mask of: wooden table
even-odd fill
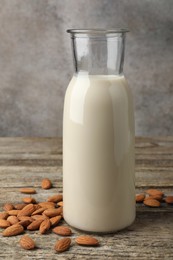
[[[101,246],[97,248],[85,248],[75,245],[71,247],[69,251],[58,255],[54,252],[53,247],[58,236],[52,233],[45,235],[41,235],[37,232],[30,232],[31,237],[35,239],[39,248],[33,251],[28,251],[21,249],[18,243],[20,236],[5,238],[0,234],[0,259],[84,259],[145,259],[149,260],[154,259],[173,259],[173,206],[163,205],[162,207],[154,209],[141,205],[137,205],[137,215],[135,223],[130,227],[113,235],[108,235],[96,236],[100,239]],[[19,188],[31,186],[36,188],[37,194],[33,196],[39,201],[44,201],[49,196],[62,191],[62,142],[61,138],[0,138],[0,208],[7,201],[15,203],[20,202],[23,195],[18,192]],[[145,190],[150,187],[156,187],[168,194],[173,194],[173,137],[144,138],[140,137],[136,139],[136,191],[137,193]],[[48,177],[53,181],[54,188],[47,190],[40,189],[40,183],[43,177]],[[73,239],[81,232],[74,231]]]

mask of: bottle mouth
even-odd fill
[[[103,34],[103,35],[107,34],[122,33],[126,33],[130,31],[126,28],[122,29],[124,28],[117,28],[115,29],[69,29],[68,28],[67,33],[76,34],[74,33],[81,34]]]
[[[98,38],[104,37],[102,38],[113,37],[117,37],[123,35],[128,32],[129,32],[129,30],[125,28],[124,29],[118,28],[116,29],[69,29],[68,28],[67,33],[70,33],[72,38],[83,37],[91,38],[95,38],[100,37]]]

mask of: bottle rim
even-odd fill
[[[113,29],[69,29],[68,28],[67,33],[75,34],[79,34],[94,35],[105,35],[112,34],[121,33],[125,33],[129,32],[128,28],[115,28]]]

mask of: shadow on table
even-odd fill
[[[173,206],[169,211],[165,211],[161,209],[150,209],[150,208],[146,210],[145,211],[137,208],[136,214],[136,218],[132,225],[122,230],[118,231],[113,234],[118,235],[125,235],[129,236],[131,232],[132,233],[135,232],[135,233],[139,232],[144,233],[142,232],[146,232],[150,233],[152,229],[152,232],[158,232],[164,228],[168,228],[172,227],[173,230],[173,220],[172,222],[173,216]],[[104,234],[104,236],[108,236],[106,237],[112,236],[112,232],[111,234]]]

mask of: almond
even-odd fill
[[[34,221],[30,224],[27,226],[27,229],[31,231],[38,230],[40,226],[43,221],[44,220],[36,220]]]
[[[35,220],[42,220],[42,221],[48,218],[46,217],[48,216],[42,215],[35,215],[31,217]]]
[[[147,197],[146,196],[145,200],[150,199],[155,199],[161,202],[163,199],[163,197],[159,195],[152,195]]]
[[[55,204],[52,202],[43,202],[39,203],[40,206],[47,209],[50,208],[55,208]]]
[[[2,235],[7,237],[12,236],[18,235],[22,233],[23,233],[24,229],[22,225],[21,227],[21,225],[17,223],[17,224],[11,226],[7,228],[3,231]]]
[[[35,243],[32,238],[31,238],[27,235],[26,235],[22,237],[19,242],[22,248],[28,250],[34,249],[35,247]]]
[[[29,216],[20,216],[17,218],[21,221],[29,220],[31,223],[33,220],[33,218]]]
[[[64,236],[68,236],[72,234],[72,232],[70,228],[66,226],[58,226],[52,229],[52,231],[56,234]]]
[[[56,194],[58,195],[54,195],[48,198],[48,202],[55,202],[55,203],[59,202],[63,200],[63,195],[61,194]]]
[[[44,189],[50,189],[52,187],[52,183],[51,183],[50,179],[46,178],[44,179],[43,179],[41,183],[41,187]]]
[[[9,213],[8,214],[12,216],[17,216],[20,212],[20,210],[11,210],[7,212]]]
[[[144,199],[144,203],[143,201],[144,205],[151,207],[160,207],[160,202],[159,201],[154,199],[149,199],[149,198],[145,200]]]
[[[38,204],[33,205],[35,206],[35,211],[41,208],[42,207]]]
[[[69,249],[69,248],[71,244],[71,239],[69,238],[63,238],[59,240],[55,243],[54,249],[58,252],[63,252]]]
[[[22,210],[26,205],[27,204],[21,203],[19,204],[14,205],[14,208],[18,210]]]
[[[20,191],[21,193],[30,194],[35,194],[36,192],[36,190],[32,188],[21,188]]]
[[[4,204],[3,208],[5,211],[9,211],[13,209],[14,209],[14,208],[13,204],[9,203],[5,203],[7,204]]]
[[[136,197],[136,202],[139,203],[143,202],[145,198],[145,195],[143,194],[137,194]]]
[[[40,208],[38,209],[32,213],[32,217],[34,215],[38,215],[43,213],[46,209],[47,208]]]
[[[168,204],[173,204],[173,196],[168,196],[165,198],[165,202]]]
[[[44,212],[44,214],[48,217],[54,217],[60,215],[62,211],[62,210],[61,206],[60,208],[54,208],[46,209]]]
[[[97,246],[99,245],[99,241],[95,238],[91,236],[87,236],[83,235],[85,236],[80,236],[75,239],[76,243],[80,245],[87,246]]]
[[[51,224],[49,219],[48,218],[44,220],[41,224],[39,229],[41,234],[43,234],[47,232],[50,228]]]
[[[6,218],[10,215],[6,212],[0,212],[0,219],[8,219]]]
[[[18,223],[21,225],[25,228],[27,228],[32,222],[28,219],[29,220],[25,219],[27,220],[22,220]]]
[[[6,228],[10,226],[11,225],[10,222],[4,219],[0,219],[0,228]]]
[[[19,222],[18,218],[15,216],[10,216],[7,218],[7,222],[8,220],[12,226],[13,225]]]
[[[35,208],[33,204],[29,204],[27,205],[19,212],[17,216],[19,217],[22,216],[30,216],[35,210]]]
[[[63,201],[61,201],[57,203],[58,206],[63,207]]]
[[[30,197],[26,197],[22,199],[23,202],[27,204],[32,204],[30,203],[35,204],[36,202],[36,200],[34,198]]]
[[[54,226],[58,224],[62,218],[60,215],[58,216],[57,216],[50,218],[51,227],[52,226]]]
[[[152,196],[157,195],[163,196],[165,194],[161,191],[156,189],[149,189],[145,192],[148,194]]]

